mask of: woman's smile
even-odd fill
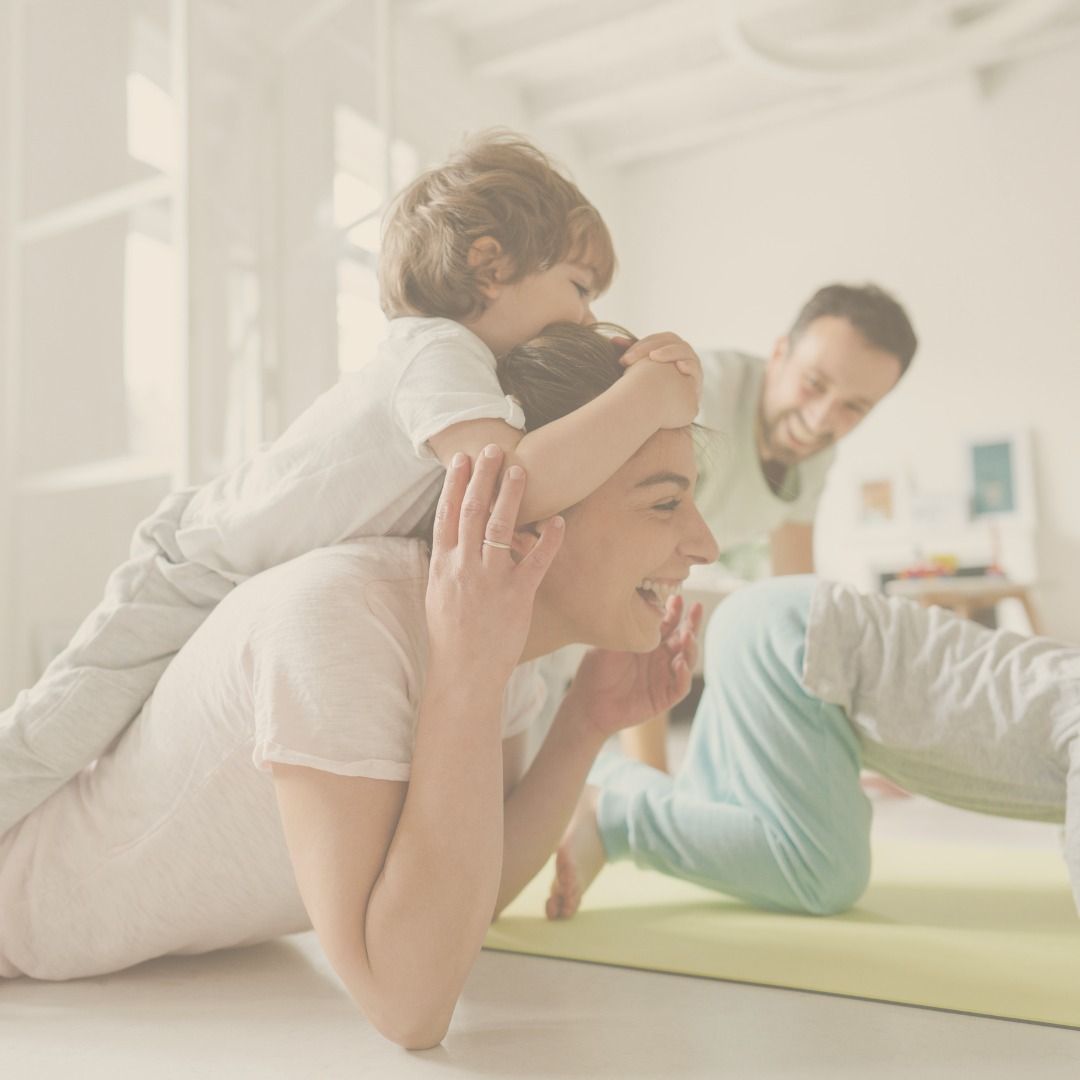
[[[645,578],[636,589],[637,593],[652,611],[662,617],[666,614],[668,600],[681,591],[682,580],[669,580]]]

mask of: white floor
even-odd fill
[[[484,952],[478,960],[444,1046],[421,1054],[408,1054],[384,1042],[355,1012],[310,933],[253,948],[201,957],[164,959],[109,977],[55,985],[19,980],[0,986],[0,1078],[18,1080],[223,1077],[252,1078],[364,1077],[369,1078],[455,1077],[818,1078],[822,1080],[977,1077],[981,1080],[1022,1076],[1050,1080],[1080,1078],[1080,1032],[811,994]],[[1031,846],[1058,846],[1056,828],[1002,821],[940,807],[918,799],[877,799],[874,826],[879,835]]]

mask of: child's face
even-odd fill
[[[596,321],[590,307],[594,294],[594,271],[583,263],[561,262],[548,269],[531,274],[513,283],[490,285],[487,306],[481,315],[467,325],[499,356],[537,336],[546,327],[556,321],[591,324]]]

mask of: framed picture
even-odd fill
[[[862,480],[859,485],[859,520],[862,525],[875,525],[893,522],[896,517],[896,494],[894,482],[890,477]]]
[[[1035,523],[1034,486],[1029,432],[1017,431],[1011,433],[987,435],[969,439],[967,448],[970,503],[971,520],[1007,521],[1030,525]]]
[[[884,471],[880,473],[864,475],[856,480],[856,522],[861,529],[874,533],[890,532],[906,525],[908,506],[905,478],[899,471]]]

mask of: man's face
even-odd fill
[[[759,449],[763,460],[793,465],[827,448],[853,430],[899,380],[902,370],[898,357],[870,344],[846,318],[826,315],[813,321],[794,342],[781,337],[767,366],[762,398]]]

